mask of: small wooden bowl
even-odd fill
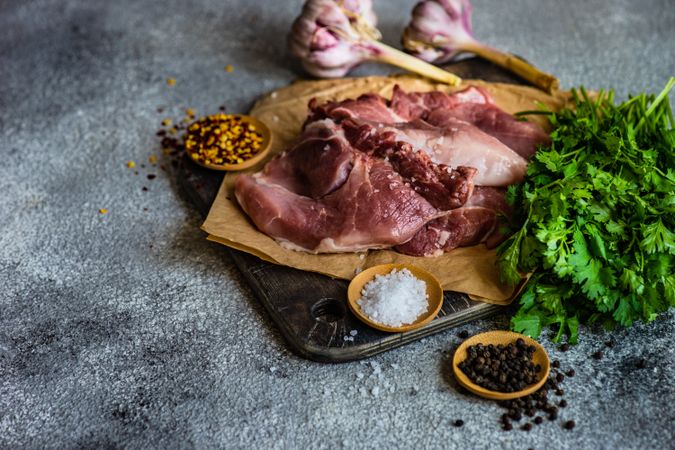
[[[513,332],[500,330],[482,333],[471,337],[464,341],[457,349],[453,357],[452,366],[455,378],[464,387],[470,391],[482,397],[497,400],[510,400],[528,395],[536,391],[543,386],[548,377],[550,369],[550,363],[549,358],[544,348],[536,341],[524,335]],[[468,357],[467,350],[469,346],[480,344],[486,345],[491,344],[496,345],[500,344],[507,345],[514,342],[519,338],[523,339],[527,345],[534,345],[536,350],[533,356],[533,364],[539,364],[542,369],[538,374],[540,378],[537,382],[520,391],[508,393],[489,390],[474,383],[459,368],[459,364]]]
[[[192,161],[201,166],[209,169],[223,171],[239,171],[252,167],[265,158],[268,154],[271,148],[272,136],[271,132],[265,123],[252,116],[234,114],[230,114],[229,117],[239,117],[242,121],[254,126],[257,132],[261,134],[263,140],[262,141],[260,149],[253,157],[237,164],[217,164],[211,163],[207,164],[192,158],[189,152],[187,153]]]
[[[348,302],[350,310],[362,321],[368,325],[374,328],[382,331],[398,333],[408,331],[424,326],[433,320],[440,310],[443,302],[443,290],[438,280],[430,273],[424,270],[414,266],[403,264],[383,264],[366,269],[353,278],[348,287]],[[365,284],[372,280],[377,275],[385,275],[396,269],[400,270],[406,268],[416,277],[425,282],[429,305],[427,312],[418,317],[416,321],[410,324],[399,327],[392,327],[373,321],[364,314],[357,303],[361,296],[361,292]]]

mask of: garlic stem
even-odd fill
[[[376,50],[376,54],[369,58],[373,60],[393,65],[417,74],[421,75],[439,82],[445,83],[454,86],[461,84],[462,80],[454,74],[394,48],[386,45],[378,41],[369,41],[368,44]]]
[[[547,92],[551,93],[557,90],[559,86],[559,80],[552,75],[542,71],[514,55],[508,54],[487,46],[474,42],[469,43],[463,43],[460,50],[473,53],[483,58],[509,70],[543,90]]]

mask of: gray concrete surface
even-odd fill
[[[259,1],[1,0],[0,5],[0,345],[0,448],[541,448],[674,448],[675,360],[672,349],[675,313],[662,314],[652,325],[611,332],[583,327],[580,345],[566,353],[554,353],[566,367],[574,367],[578,374],[564,383],[569,406],[561,417],[578,421],[575,431],[564,431],[558,421],[529,431],[499,432],[497,420],[501,411],[495,404],[458,393],[447,375],[448,351],[459,341],[452,330],[362,362],[334,365],[311,363],[291,353],[221,247],[204,241],[198,214],[182,199],[168,175],[152,167],[138,168],[139,176],[124,166],[129,159],[140,163],[159,150],[154,133],[163,117],[177,117],[185,106],[207,114],[223,103],[232,111],[245,111],[258,95],[291,82],[301,72],[286,55],[283,40],[301,1]],[[521,55],[560,77],[564,86],[615,87],[620,97],[631,91],[657,91],[675,71],[675,9],[672,0],[475,1],[475,30],[484,41]],[[375,1],[385,41],[396,44],[414,1]],[[506,316],[462,327],[472,332],[506,326]],[[588,357],[610,338],[617,343],[600,362]],[[386,68],[370,65],[358,69],[359,74],[387,72]],[[637,357],[647,358],[646,369],[635,368]],[[461,429],[450,425],[458,418],[467,422]],[[166,86],[166,77],[177,78],[175,87]],[[235,67],[231,74],[222,69],[227,63]]]

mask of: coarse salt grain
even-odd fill
[[[425,282],[417,278],[407,269],[395,270],[385,275],[378,275],[364,286],[361,292],[361,297],[356,301],[363,313],[371,320],[392,327],[397,327],[412,323],[421,315],[428,310],[428,299]]]

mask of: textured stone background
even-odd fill
[[[301,1],[260,1],[2,0],[0,4],[0,333],[0,448],[128,447],[133,448],[224,447],[333,448],[337,447],[540,448],[673,448],[675,358],[672,350],[675,313],[664,314],[653,325],[612,332],[583,328],[580,346],[559,355],[564,367],[575,367],[578,375],[564,383],[570,405],[561,416],[578,422],[572,433],[553,422],[529,432],[499,432],[496,420],[501,411],[495,404],[459,394],[448,380],[446,353],[459,341],[452,330],[362,362],[334,365],[311,363],[292,354],[222,248],[207,242],[198,228],[201,218],[181,197],[169,176],[148,166],[137,175],[125,167],[126,160],[141,162],[159,149],[154,133],[163,117],[176,117],[187,105],[202,113],[215,112],[223,102],[232,111],[245,111],[256,97],[299,76],[298,66],[285,53],[284,38]],[[564,86],[614,87],[621,98],[631,91],[657,91],[674,73],[675,10],[672,0],[475,1],[475,29],[482,40],[519,54],[560,77]],[[413,1],[375,1],[385,41],[396,45]],[[462,327],[472,332],[506,326],[506,316]],[[618,343],[601,362],[588,357],[611,337]],[[386,68],[368,64],[357,73],[386,73]],[[634,364],[639,356],[647,358],[647,368],[640,370]],[[461,417],[467,424],[459,430],[449,424]],[[166,77],[177,78],[175,87],[166,86]],[[146,173],[158,173],[156,180],[146,180]],[[98,214],[99,207],[111,210],[105,217]],[[231,74],[222,69],[227,63],[235,67]]]

